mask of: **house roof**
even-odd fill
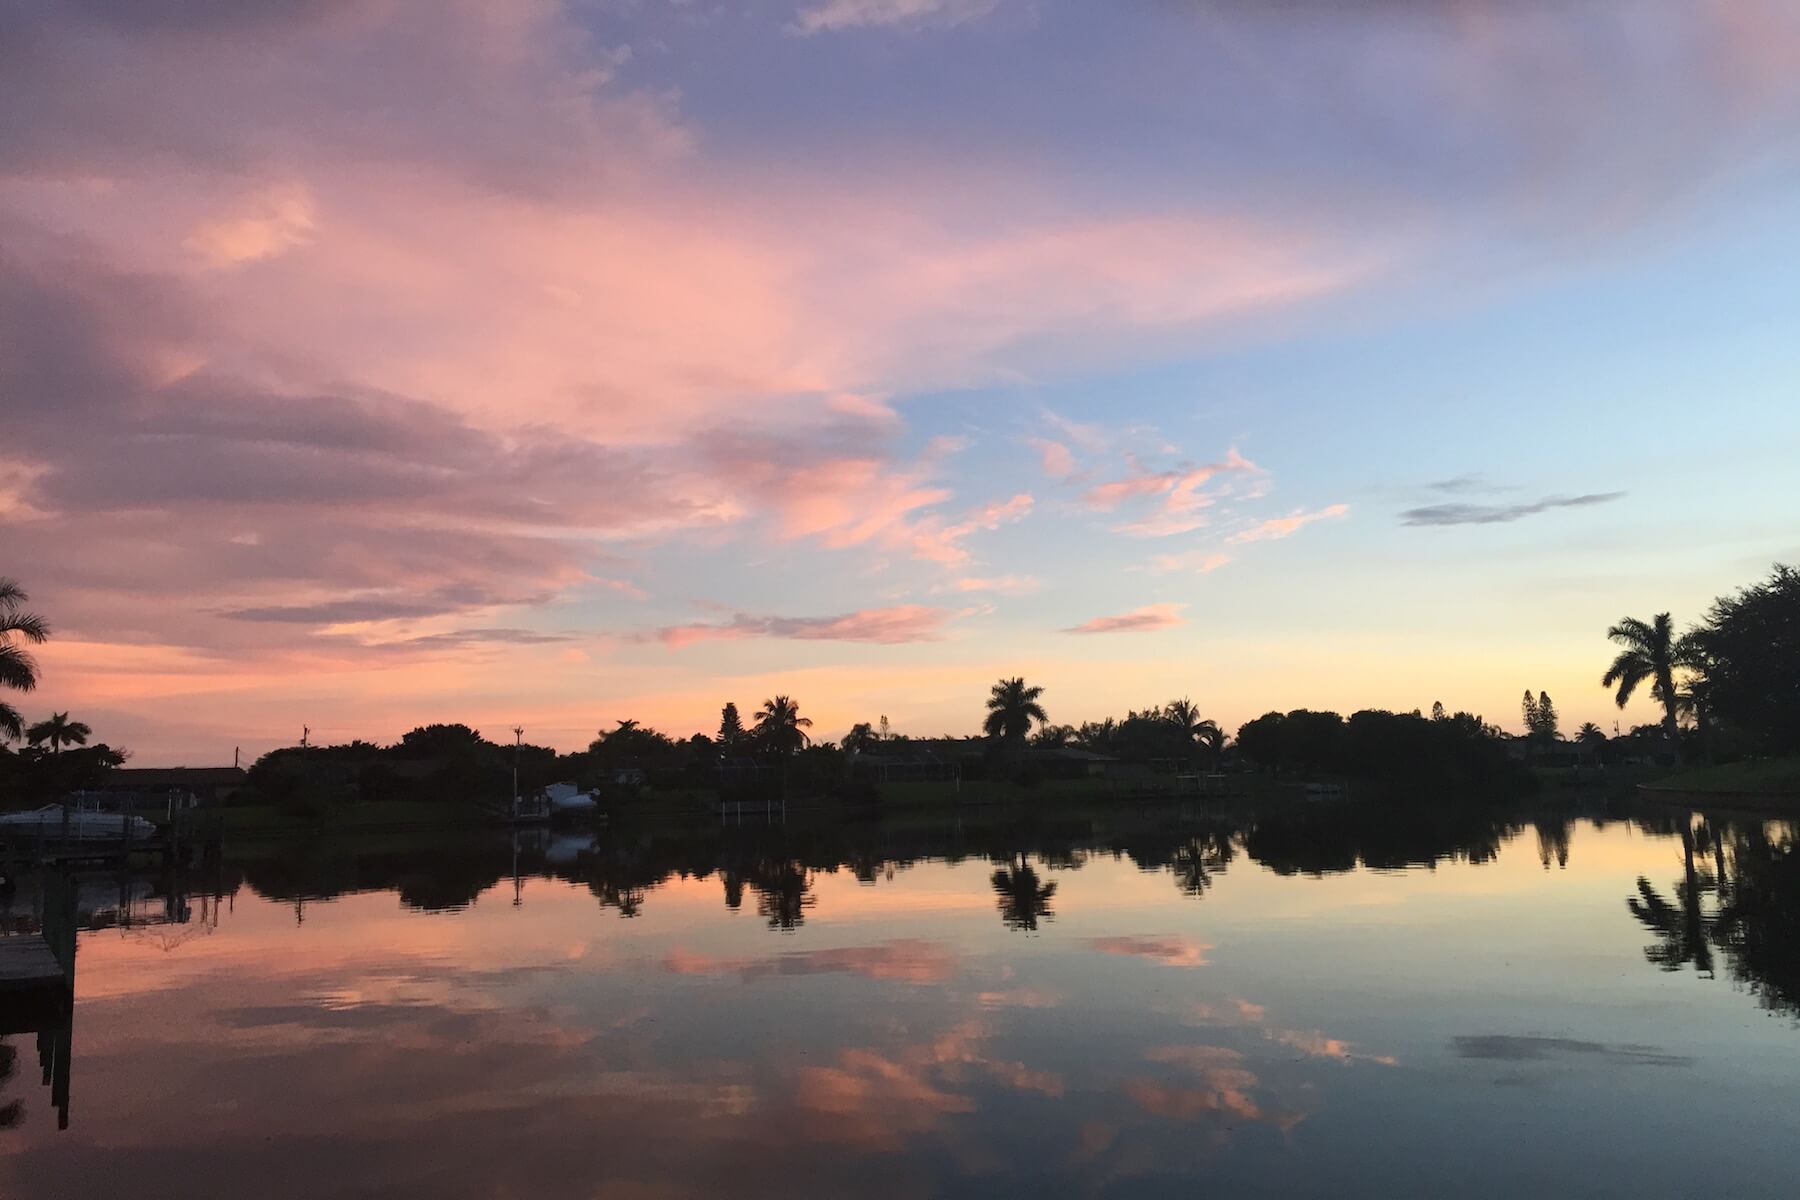
[[[1076,761],[1105,763],[1119,761],[1114,757],[1100,754],[1077,747],[1039,747],[1032,750],[1033,754],[1044,757],[1058,758],[1069,761]]]

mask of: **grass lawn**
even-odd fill
[[[1657,790],[1722,794],[1800,795],[1800,757],[1747,761],[1680,772],[1659,778],[1652,786]]]

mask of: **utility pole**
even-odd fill
[[[513,821],[517,821],[519,814],[518,770],[519,758],[522,742],[523,727],[514,727],[515,739],[515,752],[513,766],[513,780],[512,813]]]

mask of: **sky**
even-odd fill
[[[624,717],[683,735],[717,728],[719,706],[791,693],[824,737],[885,715],[898,733],[973,733],[994,678],[1026,675],[1057,722],[1078,723],[1185,696],[1229,728],[1272,708],[1462,708],[1515,728],[1523,689],[1550,691],[1566,725],[1653,720],[1647,698],[1620,713],[1600,685],[1613,620],[1671,610],[1679,623],[1800,552],[1800,205],[1800,9],[1782,0],[1602,4],[1573,0],[818,0],[710,5],[698,0],[0,2],[0,495],[0,574],[17,578],[55,628],[26,717],[68,709],[141,765],[219,763],[297,741],[387,740],[435,720],[573,750]]]

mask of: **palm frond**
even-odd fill
[[[10,740],[16,740],[22,737],[24,733],[21,715],[15,708],[8,704],[0,702],[0,737]]]
[[[0,686],[22,691],[29,691],[35,688],[38,675],[37,664],[31,655],[15,646],[0,642]]]

